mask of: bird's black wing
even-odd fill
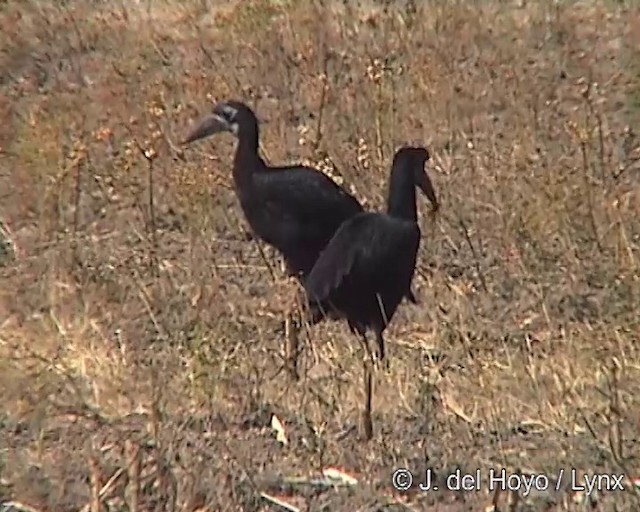
[[[260,223],[260,231],[267,236],[267,241],[274,244],[286,255],[298,257],[304,254],[302,266],[312,265],[317,256],[345,220],[361,212],[363,208],[358,201],[330,178],[318,171],[303,167],[292,167],[269,170],[254,176],[254,184],[257,188],[256,194],[259,198],[259,204],[255,205],[257,212],[255,222]]]
[[[371,283],[379,276],[397,269],[389,268],[400,261],[415,266],[415,259],[420,239],[420,231],[417,224],[377,213],[362,213],[345,222],[338,230],[320,255],[305,282],[305,288],[310,299],[317,301],[329,300],[331,293],[339,287],[348,276],[358,283]]]
[[[320,223],[325,224],[337,223],[338,227],[344,220],[362,211],[362,207],[356,198],[350,194],[329,177],[321,172],[311,168],[299,166],[300,167],[276,167],[262,173],[258,179],[267,185],[265,189],[264,200],[282,208],[284,212],[295,216],[302,223],[312,225]]]

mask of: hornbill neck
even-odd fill
[[[241,191],[247,191],[251,188],[253,173],[265,169],[265,163],[258,154],[259,140],[259,132],[257,119],[254,118],[245,120],[240,125],[238,135],[238,143],[234,159],[233,175],[236,188]]]
[[[389,184],[389,189],[387,203],[387,213],[391,216],[415,222],[417,221],[416,188],[410,161],[394,164],[391,173]]]

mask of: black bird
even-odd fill
[[[393,316],[403,297],[408,296],[415,268],[421,233],[417,221],[416,186],[420,188],[432,204],[432,212],[436,212],[439,207],[434,189],[424,167],[429,158],[428,149],[406,146],[399,149],[394,156],[390,178],[387,203],[387,213],[371,212],[358,213],[343,223],[319,256],[305,283],[305,290],[311,303],[328,304],[346,318],[352,332],[361,336],[368,350],[366,332],[369,327],[374,331],[378,347],[379,360],[384,360],[384,344],[383,333]]]
[[[279,251],[283,255],[289,275],[302,279],[308,275],[321,252],[344,221],[363,211],[362,205],[356,199],[323,173],[315,169],[300,165],[269,167],[259,155],[259,130],[257,117],[250,107],[239,101],[231,100],[214,105],[211,113],[204,117],[182,143],[186,144],[219,132],[231,132],[239,139],[234,159],[233,174],[235,189],[245,217],[256,236]],[[324,317],[312,308],[311,323],[316,323]],[[407,298],[416,304],[415,296],[409,291]]]

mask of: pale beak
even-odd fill
[[[188,144],[196,140],[224,131],[229,131],[230,129],[228,122],[221,116],[215,113],[210,113],[201,120],[200,122],[180,144]]]

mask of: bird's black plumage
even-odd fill
[[[431,201],[434,212],[439,207],[432,184],[423,167],[429,157],[428,150],[420,147],[403,147],[395,154],[391,172],[386,213],[362,212],[345,221],[319,256],[304,285],[310,302],[328,303],[346,318],[351,329],[365,338],[367,328],[372,328],[376,335],[380,360],[384,358],[383,332],[390,321],[403,297],[409,295],[420,242],[420,230],[417,223],[416,186],[420,188]]]
[[[318,170],[300,165],[269,167],[258,154],[259,136],[258,121],[253,111],[245,104],[237,101],[228,101],[217,105],[212,110],[183,142],[188,143],[219,131],[230,131],[238,137],[238,144],[234,159],[233,174],[235,189],[245,216],[253,232],[262,240],[275,248],[283,255],[289,271],[293,275],[307,275],[313,266],[320,252],[324,248],[340,225],[347,219],[363,210],[359,202],[327,176]]]
[[[204,117],[182,143],[186,144],[218,132],[227,131],[237,136],[238,142],[233,165],[234,187],[246,219],[255,235],[278,250],[283,256],[289,273],[299,278],[305,278],[314,266],[318,256],[344,221],[364,210],[359,202],[330,178],[318,170],[303,165],[279,166],[268,166],[259,155],[259,126],[255,113],[244,103],[233,100],[216,104],[210,114]],[[324,317],[312,307],[310,322],[316,323]],[[406,297],[416,304],[415,296],[409,291]]]

